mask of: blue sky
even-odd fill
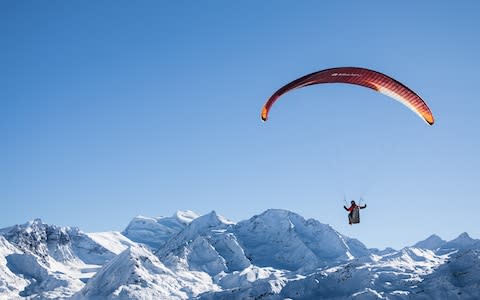
[[[330,224],[343,233],[359,239],[370,247],[403,247],[435,233],[448,240],[465,231],[479,239],[478,212],[479,154],[480,144],[477,119],[480,108],[477,94],[480,45],[479,1],[415,1],[391,2],[379,1],[305,2],[277,1],[94,1],[1,1],[0,6],[0,66],[0,170],[1,228],[39,217],[48,223],[77,226],[86,231],[122,230],[135,215],[159,216],[189,209],[201,214],[214,210],[238,222],[269,208],[285,208]],[[318,85],[286,94],[271,111],[269,122],[262,124],[259,115],[263,103],[280,86],[307,73],[335,66],[357,66],[371,68],[387,74],[409,86],[425,99],[437,119],[432,128],[401,104],[371,90],[347,85]],[[359,226],[349,227],[342,207],[345,193],[349,199],[364,196],[368,204]]]

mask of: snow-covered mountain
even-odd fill
[[[446,254],[444,253],[449,253],[453,251],[461,250],[476,249],[480,249],[480,240],[471,238],[468,234],[468,233],[465,232],[461,234],[456,238],[441,245],[437,251],[439,253]]]
[[[164,245],[170,238],[178,233],[186,227],[191,222],[199,216],[191,211],[177,211],[173,217],[159,217],[155,218],[142,216],[136,216],[122,233],[125,236],[131,240],[136,242],[146,244],[153,248],[158,248]]]
[[[432,250],[436,250],[438,249],[446,243],[448,243],[446,241],[442,239],[438,236],[434,234],[433,234],[426,239],[422,241],[418,242],[414,245],[414,247]]]
[[[146,247],[135,245],[126,250],[104,266],[85,286],[73,299],[86,299],[90,298],[99,299],[187,299],[191,297],[207,291],[214,291],[218,289],[209,276],[200,272],[174,272],[168,268]]]
[[[236,223],[213,212],[200,216],[190,211],[178,212],[171,217],[135,217],[123,232],[84,233],[77,228],[48,225],[37,219],[24,224],[0,229],[0,299],[51,299],[55,298],[92,299],[367,299],[480,299],[480,240],[471,238],[466,232],[448,242],[435,235],[408,247],[398,250],[388,248],[383,250],[369,249],[359,241],[343,235],[330,226],[285,210],[270,209],[247,220]]]
[[[21,225],[0,229],[0,244],[1,250],[0,266],[7,272],[0,277],[0,286],[6,286],[8,291],[17,291],[16,296],[26,297],[49,298],[68,297],[79,291],[90,278],[108,261],[116,257],[117,253],[108,249],[77,228],[63,227],[45,224],[39,218]],[[0,298],[4,294],[0,287]],[[113,241],[104,244],[114,244]]]
[[[101,265],[116,255],[99,244],[86,235],[77,228],[63,227],[45,224],[39,219],[24,224],[0,229],[0,235],[2,235],[11,243],[24,252],[32,254],[40,258],[41,262],[48,266],[55,261],[58,262],[69,262],[71,263],[82,262],[86,264],[96,264]]]
[[[311,270],[316,268],[350,260],[368,254],[367,248],[360,242],[342,235],[329,226],[312,219],[306,220],[297,214],[285,210],[271,209],[248,220],[240,222],[234,227],[234,231],[246,253],[255,265],[273,267],[278,269],[297,270]]]
[[[234,223],[218,215],[213,211],[210,213],[199,217],[193,221],[180,232],[169,240],[163,247],[158,250],[157,255],[171,268],[184,270],[203,271],[213,276],[222,272],[227,272],[242,269],[250,265],[250,264],[236,238],[229,232],[231,227]]]

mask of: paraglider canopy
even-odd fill
[[[421,118],[430,125],[434,125],[434,118],[432,112],[424,101],[413,91],[398,81],[386,75],[376,71],[357,67],[341,67],[335,68],[327,69],[312,73],[299,78],[285,85],[275,92],[267,101],[263,107],[261,113],[261,117],[263,121],[267,121],[270,109],[275,102],[284,94],[294,89],[301,88],[307,86],[324,83],[341,83],[352,84],[366,87],[384,94],[402,103],[414,112]]]

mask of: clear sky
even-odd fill
[[[135,215],[160,216],[188,209],[203,214],[213,210],[237,222],[271,208],[284,208],[329,224],[346,235],[360,239],[369,247],[404,247],[435,233],[448,240],[465,231],[479,239],[478,209],[480,174],[479,102],[480,1],[68,1],[8,1],[0,1],[0,228],[39,217],[51,224],[78,226],[85,231],[122,230]],[[400,103],[365,88],[339,84],[313,86],[287,94],[273,107],[268,123],[262,123],[259,114],[266,99],[282,85],[306,73],[337,66],[369,67],[394,77],[422,95],[434,113],[436,124],[430,127]],[[368,208],[362,212],[362,225],[348,227],[343,198],[354,199],[364,195]]]

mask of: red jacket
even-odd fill
[[[366,208],[366,204],[363,206],[359,206],[355,204],[352,204],[348,209],[345,205],[344,207],[347,211],[351,212],[357,207],[361,209],[362,209]]]

